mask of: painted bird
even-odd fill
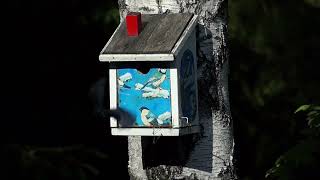
[[[148,84],[152,84],[153,87],[156,88],[160,87],[161,83],[163,83],[166,78],[166,69],[163,69],[159,68],[156,72],[147,82],[141,89],[142,89],[148,85]]]
[[[131,89],[131,87],[127,85],[122,81],[119,79],[118,78],[118,82],[119,86],[124,88]]]
[[[158,124],[157,118],[156,115],[155,115],[146,107],[142,107],[139,109],[141,113],[141,119],[144,125],[147,126],[157,126]]]
[[[123,75],[118,78],[118,83],[120,87],[123,87],[129,89],[132,87],[130,87],[124,83],[132,79],[132,75],[129,73],[127,73]]]

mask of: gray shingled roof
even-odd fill
[[[135,37],[131,37],[127,36],[126,27],[126,23],[123,21],[120,26],[115,33],[107,46],[101,54],[155,54],[170,53],[176,43],[191,19],[193,14],[180,13],[178,14],[164,14],[142,15],[142,26],[143,28],[139,36]]]

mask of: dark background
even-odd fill
[[[106,70],[108,65],[98,62],[99,53],[119,23],[117,2],[104,0],[50,0],[42,1],[38,0],[28,1],[12,0],[1,7],[3,13],[1,25],[2,32],[2,58],[1,73],[3,78],[1,89],[1,131],[4,143],[0,151],[2,171],[0,179],[28,178],[37,179],[106,179],[116,174],[122,179],[127,179],[127,146],[125,137],[111,137],[108,125],[100,111],[103,106],[103,100],[108,101],[108,97],[104,95],[104,81],[107,77]],[[318,141],[320,137],[314,134],[302,134],[302,130],[308,129],[305,114],[293,113],[302,104],[320,104],[319,69],[318,62],[320,58],[319,38],[320,26],[319,13],[320,3],[316,0],[297,0],[289,1],[263,0],[259,1],[249,0],[229,0],[229,7],[230,87],[230,99],[236,144],[235,165],[240,179],[253,180],[264,179],[268,170],[273,167],[278,158],[289,152],[307,139]],[[283,157],[290,157],[270,179],[286,179],[318,178],[319,144],[313,142],[301,145],[306,148]]]

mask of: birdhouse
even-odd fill
[[[198,110],[196,66],[196,34],[197,16],[192,14],[183,13],[175,14],[150,14],[142,15],[139,13],[129,13],[124,20],[118,27],[101,52],[98,59],[102,62],[109,62],[109,75],[110,109],[115,110],[120,110],[119,118],[110,117],[110,124],[112,135],[164,136],[177,136],[199,132],[198,114]]]

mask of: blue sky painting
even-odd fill
[[[135,118],[135,123],[129,127],[167,127],[172,125],[171,111],[170,82],[170,73],[169,69],[151,68],[148,73],[144,74],[135,69],[126,69],[117,69],[118,87],[118,103],[119,107],[128,112]]]

